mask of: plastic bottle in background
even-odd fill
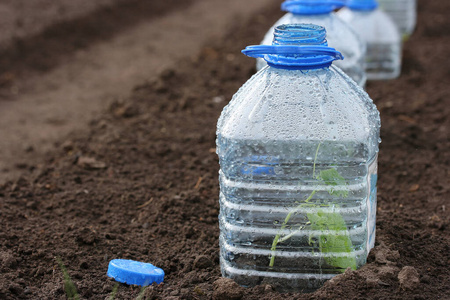
[[[363,265],[374,243],[375,231],[377,166],[380,118],[377,109],[367,94],[338,68],[331,66],[332,61],[343,57],[335,49],[324,46],[326,34],[324,27],[310,24],[281,25],[275,29],[275,43],[270,46],[250,46],[243,51],[247,56],[264,58],[269,65],[257,73],[242,86],[222,112],[217,125],[217,151],[221,168],[219,173],[220,189],[220,258],[222,274],[245,286],[269,283],[281,291],[310,291],[319,287],[328,279],[350,268],[355,269]]]
[[[393,79],[399,76],[401,71],[402,42],[400,34],[396,26],[389,16],[383,11],[378,8],[378,4],[376,0],[348,0],[345,7],[338,11],[337,15],[345,21],[358,33],[360,37],[366,41],[367,50],[366,57],[366,72],[368,80],[374,80]]]
[[[414,30],[416,24],[417,14],[417,0],[378,0],[381,8],[390,16],[397,26],[405,41],[411,35]]]
[[[333,11],[345,5],[343,0],[288,0],[282,3],[281,9],[288,12],[288,13],[275,23],[275,24],[266,34],[261,44],[268,45],[272,45],[274,27],[284,24],[309,23],[319,25],[325,27],[327,34],[327,41],[329,46],[334,48],[343,54],[345,60],[336,61],[334,64],[340,68],[356,82],[359,86],[364,87],[366,82],[365,65],[365,61],[366,47],[365,43],[348,24],[337,18]],[[257,59],[257,70],[259,70],[267,64],[262,58]]]

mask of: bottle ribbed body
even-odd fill
[[[264,45],[271,45],[273,37],[274,29],[278,26],[284,24],[294,24],[303,23],[319,25],[325,27],[327,34],[327,41],[329,46],[334,48],[343,54],[345,60],[335,61],[333,64],[341,69],[360,86],[364,87],[366,82],[365,65],[365,61],[366,47],[365,43],[350,26],[335,16],[334,13],[314,15],[303,15],[288,13],[280,19],[273,26],[266,34],[261,44]],[[266,66],[266,62],[262,59],[257,59],[257,71]]]
[[[311,291],[321,286],[324,281],[344,271],[347,267],[356,268],[364,264],[368,253],[374,242],[375,230],[377,159],[379,136],[379,114],[369,97],[338,69],[333,67],[307,71],[279,69],[268,67],[254,75],[235,95],[220,117],[217,130],[217,151],[221,168],[220,173],[220,257],[222,274],[245,286],[269,283],[281,291]]]
[[[406,38],[410,36],[415,28],[417,15],[417,0],[378,0],[380,6],[392,19],[394,21],[403,37]]]
[[[392,79],[398,77],[401,71],[402,41],[400,34],[395,24],[387,14],[379,9],[369,10],[353,10],[346,7],[337,12],[338,16],[352,27],[366,43],[367,48],[365,69],[368,80],[375,80]]]

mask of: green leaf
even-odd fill
[[[309,202],[316,193],[316,188],[314,190],[303,203],[291,210],[286,217],[278,233],[274,238],[271,249],[272,253],[269,266],[273,268],[276,252],[277,244],[290,238],[291,234],[287,235],[283,238],[281,233],[288,223],[292,215],[297,213],[303,209],[308,208],[318,209],[315,213],[306,213],[312,230],[320,232],[319,237],[319,248],[321,253],[327,253],[331,255],[323,256],[327,264],[336,268],[343,272],[349,267],[356,271],[356,259],[353,247],[345,221],[340,213],[335,213],[325,212],[319,208],[324,206],[322,205]],[[349,193],[346,180],[338,172],[334,167],[320,172],[316,178],[316,162],[321,142],[319,144],[316,151],[313,168],[312,176],[323,184],[329,186],[328,193],[332,196],[347,198]],[[312,244],[312,234],[309,237],[309,244]],[[336,191],[333,187],[339,188]]]
[[[356,271],[356,259],[351,239],[343,217],[338,213],[332,213],[319,211],[315,213],[308,213],[307,216],[311,224],[311,229],[316,230],[321,232],[319,239],[319,246],[321,253],[336,253],[336,256],[325,256],[325,261],[330,265],[340,269],[341,272],[345,272],[348,267]]]
[[[64,287],[66,294],[67,298],[70,300],[79,300],[80,298],[75,285],[71,279],[69,274],[65,266],[60,258],[57,258],[57,261],[63,273],[64,279]]]
[[[320,173],[318,177],[319,180],[323,181],[326,185],[331,186],[347,186],[347,183],[345,179],[340,175],[336,169],[332,168],[330,169],[320,171]],[[347,188],[338,190],[335,190],[332,188],[328,190],[329,194],[333,196],[344,197],[344,198],[348,197],[348,192]]]

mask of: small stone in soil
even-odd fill
[[[107,167],[107,165],[103,162],[99,161],[94,158],[90,157],[80,156],[77,161],[77,165],[81,167],[89,170],[98,169],[103,169]]]
[[[97,239],[96,235],[94,232],[87,228],[80,229],[76,236],[76,241],[80,244],[82,244],[91,245],[95,243]]]
[[[3,267],[1,268],[13,268],[17,265],[17,261],[15,257],[11,254],[7,252],[0,252],[0,261],[2,262],[1,266]]]
[[[238,300],[242,298],[244,294],[244,289],[231,279],[227,278],[220,278],[214,282],[214,286],[213,299],[216,300]]]
[[[61,145],[62,149],[66,152],[72,151],[74,148],[73,142],[71,141],[67,141],[65,142]]]
[[[400,284],[401,288],[405,290],[408,289],[410,290],[415,288],[419,283],[420,282],[419,278],[419,274],[415,268],[410,266],[404,266],[400,272],[399,271],[398,277]]]
[[[270,293],[274,291],[273,287],[270,285],[265,285],[264,290],[265,293]]]

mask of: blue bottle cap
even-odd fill
[[[115,280],[123,283],[144,286],[150,285],[154,282],[159,283],[163,282],[164,278],[164,271],[160,268],[156,267],[149,263],[140,262],[131,260],[119,259],[111,260],[108,267],[107,276],[114,278]]]
[[[256,58],[263,58],[271,66],[283,69],[291,69],[304,70],[324,68],[330,66],[334,60],[343,59],[342,54],[333,48],[319,45],[320,46],[311,46],[307,45],[303,46],[289,45],[274,45],[270,46],[266,45],[256,45],[247,47],[241,52],[248,56]]]
[[[331,12],[344,6],[346,2],[343,0],[287,0],[282,3],[281,8],[283,10],[294,14],[305,15],[327,14]]]
[[[369,11],[375,10],[378,6],[378,2],[375,0],[347,0],[346,5],[348,8],[352,10]]]
[[[283,69],[307,70],[325,68],[330,66],[334,60],[343,59],[342,54],[333,48],[327,47],[326,36],[326,31],[324,27],[312,24],[290,24],[277,26],[274,31],[274,38],[273,45],[265,45],[249,46],[241,52],[248,56],[258,58],[263,58],[270,66]]]

